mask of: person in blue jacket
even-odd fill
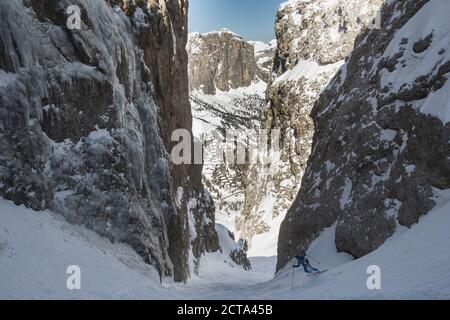
[[[295,265],[292,267],[296,268],[303,267],[305,273],[318,273],[321,271],[317,269],[313,267],[312,267],[310,263],[306,253],[305,250],[302,250],[302,252],[294,257],[298,260],[298,265]]]

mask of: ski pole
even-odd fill
[[[312,259],[312,260],[320,265],[321,265],[321,263],[309,255],[307,255],[308,257]]]
[[[291,279],[291,290],[295,289],[294,288],[294,270],[295,272],[294,264],[296,263],[293,263],[292,265],[292,269],[291,276],[292,274]]]

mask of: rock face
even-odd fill
[[[171,134],[176,127],[191,130],[192,122],[188,93],[187,55],[185,50],[188,5],[186,0],[133,1],[105,0],[88,1],[84,0],[12,0],[0,2],[0,178],[0,196],[36,210],[51,209],[62,214],[71,222],[84,225],[115,241],[127,242],[149,263],[155,266],[162,276],[173,276],[176,281],[184,281],[194,271],[202,254],[220,250],[214,223],[214,204],[201,183],[201,166],[173,166],[168,155],[172,147]],[[66,26],[68,15],[65,10],[72,5],[79,6],[81,15],[81,29],[70,29]]]
[[[190,90],[200,90],[206,94],[215,94],[217,89],[223,91],[250,86],[263,72],[256,63],[254,46],[234,33],[226,29],[219,31],[202,34],[198,33],[191,33],[188,40],[187,49],[189,57],[189,76]]]
[[[445,16],[450,9],[450,2],[443,0],[401,0],[387,2],[382,6],[381,29],[368,30],[358,37],[352,54],[316,103],[312,112],[315,128],[312,150],[298,196],[281,227],[278,246],[278,260],[277,271],[283,268],[297,250],[307,245],[325,228],[336,224],[336,246],[339,251],[349,253],[355,257],[361,257],[376,249],[395,232],[398,225],[409,227],[414,224],[435,205],[434,199],[442,190],[450,188],[450,124],[448,96],[450,64],[449,25]]]
[[[275,54],[277,49],[277,40],[273,40],[268,43],[266,43],[259,41],[249,41],[249,43],[253,45],[255,49],[255,56],[256,62],[260,70],[258,75],[264,82],[269,83],[272,72],[274,61]]]
[[[381,5],[382,0],[361,1],[355,0],[336,1],[322,0],[300,1],[293,0],[281,5],[276,18],[275,27],[278,45],[271,82],[267,91],[268,103],[261,116],[261,127],[272,131],[279,130],[280,151],[268,164],[252,166],[250,173],[249,184],[246,191],[243,217],[240,224],[246,239],[250,240],[253,236],[279,227],[278,223],[273,224],[274,219],[279,220],[279,215],[285,215],[297,195],[301,179],[305,171],[311,147],[314,130],[314,124],[310,116],[311,109],[319,95],[342,65],[346,56],[350,53],[357,35],[372,21]]]

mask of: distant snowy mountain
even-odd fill
[[[193,133],[198,137],[217,131],[224,135],[227,129],[236,130],[245,130],[249,133],[258,133],[260,113],[265,104],[265,93],[268,85],[264,80],[268,80],[275,53],[275,43],[265,44],[261,42],[246,42],[238,35],[225,29],[218,31],[202,34],[196,33],[190,34],[187,49],[189,60],[190,99],[193,113]],[[236,229],[236,221],[243,210],[244,200],[244,191],[247,185],[248,165],[238,165],[216,164],[216,145],[212,143],[206,145],[205,156],[205,163],[203,172],[205,185],[211,193],[216,205],[216,220],[224,224],[238,236],[240,232],[238,224]]]

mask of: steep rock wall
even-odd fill
[[[191,130],[192,122],[188,94],[186,41],[187,41],[187,0],[112,1],[13,0],[0,2],[0,134],[2,143],[0,147],[0,195],[37,210],[49,208],[61,213],[71,222],[84,225],[113,240],[128,243],[149,263],[155,266],[163,276],[173,276],[176,281],[185,281],[194,270],[202,253],[219,251],[218,237],[214,227],[214,205],[201,185],[201,166],[172,166],[169,155],[172,146],[171,133],[176,127]],[[65,10],[71,5],[77,5],[81,10],[81,29],[69,29],[66,25],[68,15]]]
[[[448,95],[450,64],[449,25],[445,14],[450,8],[450,2],[443,0],[402,0],[385,2],[382,8],[381,29],[366,30],[358,39],[352,54],[317,101],[312,112],[315,128],[312,151],[298,196],[281,227],[278,245],[278,270],[282,269],[299,249],[307,245],[326,227],[336,224],[336,245],[338,250],[360,257],[374,251],[393,234],[399,225],[409,227],[414,224],[435,205],[434,199],[444,190],[450,188],[450,135]]]

